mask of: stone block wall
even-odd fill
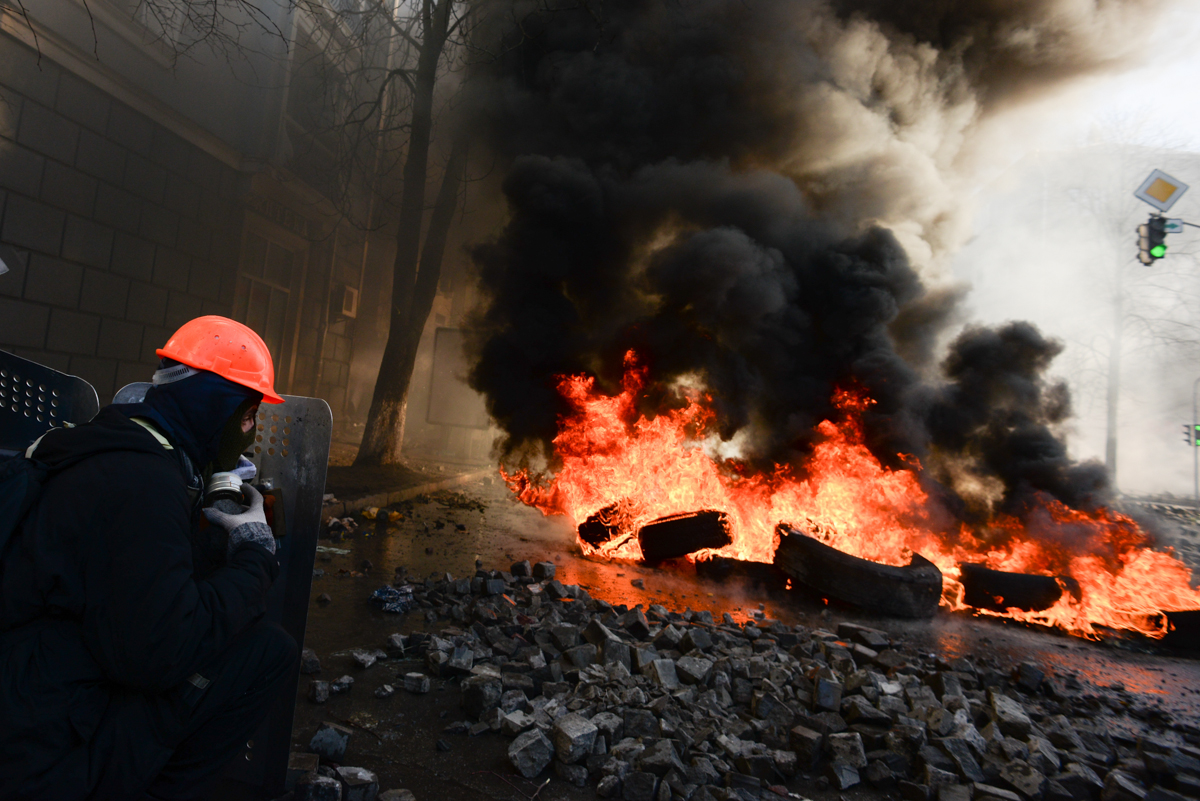
[[[102,405],[123,384],[148,378],[157,360],[153,353],[180,324],[198,315],[231,313],[242,227],[241,182],[237,171],[49,60],[0,33],[0,241],[16,250],[21,261],[0,278],[0,348],[84,378],[96,386]]]

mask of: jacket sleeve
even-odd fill
[[[136,495],[127,486],[112,488],[123,496],[113,499],[112,517],[104,523],[94,544],[93,568],[87,575],[87,601],[84,624],[86,642],[110,681],[144,691],[162,691],[203,670],[244,630],[265,612],[265,597],[279,569],[274,556],[260,546],[240,547],[228,564],[198,582],[193,575],[188,500],[176,476],[160,462],[156,473],[140,472]]]

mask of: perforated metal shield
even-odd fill
[[[303,644],[332,430],[332,413],[326,401],[319,399],[284,395],[285,404],[261,404],[257,421],[258,431],[252,457],[258,469],[257,481],[268,482],[281,490],[288,535],[279,541],[278,555],[281,569],[268,598],[267,618],[283,626],[299,644]],[[247,744],[245,751],[224,771],[226,776],[261,788],[270,798],[283,794],[299,674],[298,669],[289,678],[275,709]],[[137,383],[121,388],[113,400],[119,403],[140,402],[151,384]]]
[[[21,452],[46,431],[64,424],[78,424],[89,421],[99,410],[98,396],[94,388],[84,379],[57,371],[45,366],[4,351],[0,351],[0,456]]]

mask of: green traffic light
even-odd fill
[[[1162,258],[1165,254],[1168,248],[1164,245],[1156,245],[1149,249],[1150,255],[1155,258]]]

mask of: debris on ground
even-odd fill
[[[313,650],[308,648],[302,649],[300,671],[303,674],[314,674],[321,672],[321,666],[319,658]]]
[[[425,500],[435,502],[450,509],[485,512],[487,508],[485,504],[474,497],[461,492],[442,490],[414,500]]]
[[[285,789],[291,792],[295,801],[416,801],[413,793],[406,789],[394,789],[379,793],[379,779],[376,773],[365,768],[353,766],[319,764],[317,754],[294,753],[290,754]],[[318,734],[328,734],[330,729],[335,730],[334,739],[348,738],[350,731],[334,724],[325,723]],[[324,748],[324,741],[316,747]]]
[[[337,518],[331,516],[325,520],[324,525],[325,531],[322,533],[323,537],[338,539],[344,536],[352,535],[358,528],[358,523],[351,517]]]
[[[309,744],[309,750],[324,760],[329,762],[340,763],[344,756],[352,731],[348,728],[334,723],[326,722],[320,725]]]
[[[398,587],[387,585],[376,590],[371,597],[371,601],[382,608],[383,612],[396,613],[405,613],[417,605],[414,599],[413,589],[411,585],[404,584]]]
[[[593,784],[600,798],[701,801],[736,801],[785,797],[802,781],[839,793],[860,785],[913,801],[1180,801],[1200,795],[1200,729],[1118,686],[1097,690],[1029,662],[1007,667],[993,653],[952,660],[920,652],[880,630],[843,622],[833,630],[771,621],[760,609],[745,625],[709,612],[611,604],[554,578],[554,564],[520,562],[507,571],[479,570],[469,578],[443,577],[376,590],[373,602],[402,592],[431,619],[452,622],[437,633],[392,634],[384,650],[359,649],[380,664],[403,658],[403,666],[378,694],[429,692],[432,678],[459,687],[461,718],[451,722],[437,748],[457,748],[453,736],[493,735],[510,739],[507,754],[515,772],[528,780],[552,773],[575,785]],[[424,672],[413,671],[414,658],[424,664]]]

